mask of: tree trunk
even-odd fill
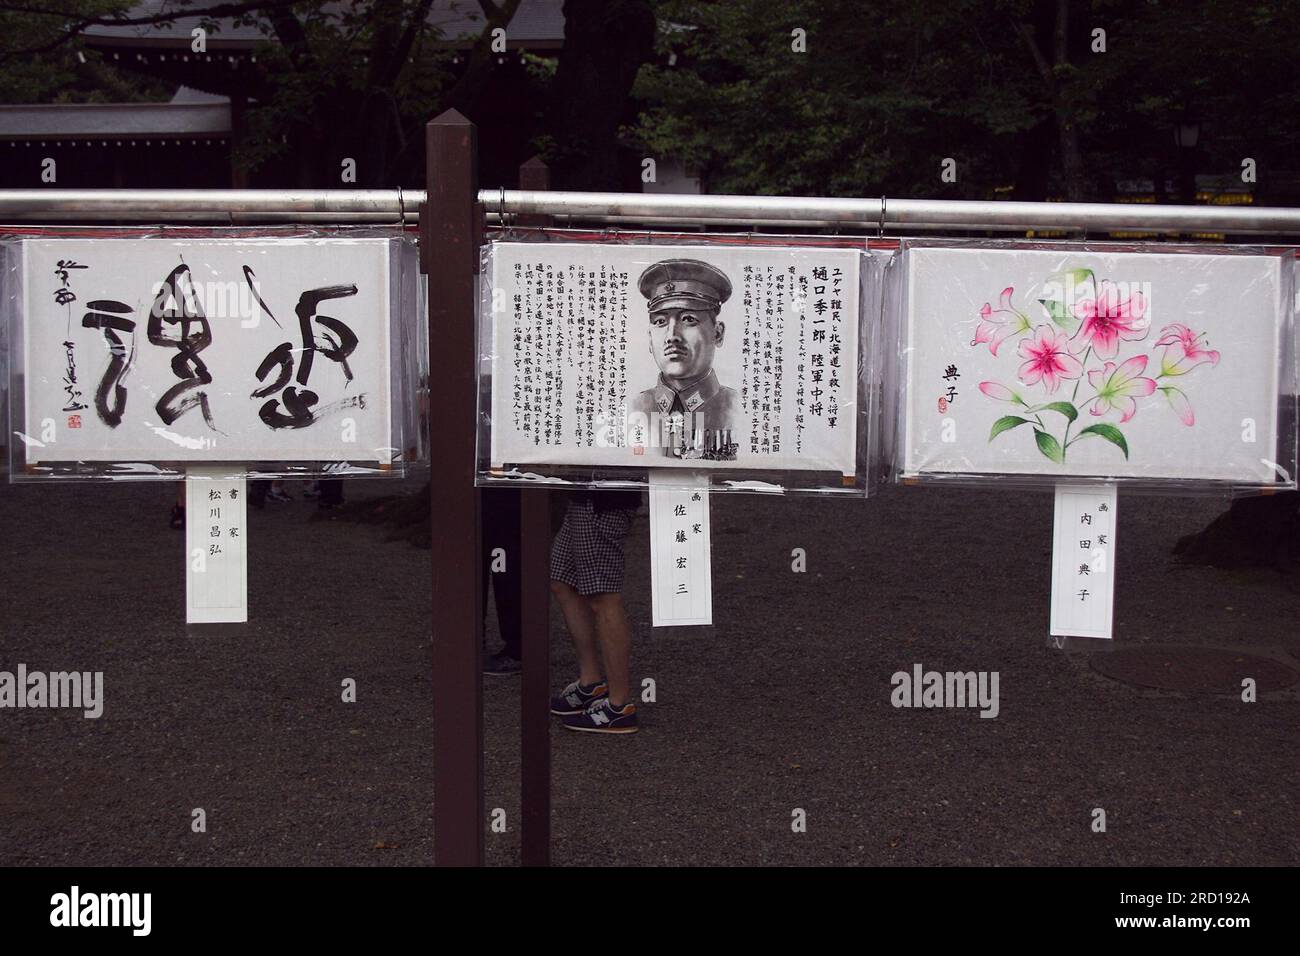
[[[630,93],[639,68],[652,57],[657,26],[654,12],[647,0],[564,0],[565,36],[554,82],[549,126],[556,146],[550,163],[556,189],[620,190],[623,186],[618,159],[618,135],[621,124],[631,120]]]
[[[1057,0],[1054,36],[1054,57],[1057,70],[1054,76],[1055,105],[1060,144],[1062,172],[1067,201],[1079,202],[1085,198],[1084,181],[1084,165],[1079,144],[1078,130],[1074,115],[1074,106],[1070,94],[1071,80],[1067,77],[1071,66],[1069,40],[1069,12],[1070,0]]]
[[[1043,159],[1051,153],[1052,141],[1056,136],[1055,124],[1050,117],[1044,117],[1039,123],[1019,135],[1019,159],[1012,199],[1016,201],[1044,202],[1048,197],[1050,165]]]
[[[1034,10],[1036,23],[1016,21],[1015,28],[1027,48],[1043,82],[1056,124],[1062,186],[1069,201],[1082,201],[1085,197],[1085,175],[1073,98],[1074,81],[1070,42],[1070,0],[1055,0],[1054,12],[1041,3]],[[1045,45],[1039,41],[1047,32],[1050,23],[1052,60],[1044,53]]]

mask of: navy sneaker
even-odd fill
[[[563,722],[566,729],[585,732],[623,734],[635,733],[638,729],[635,703],[628,702],[621,708],[614,708],[606,697],[592,703],[584,712],[565,717]]]
[[[574,681],[565,687],[561,694],[551,699],[551,714],[560,716],[580,715],[595,702],[608,697],[608,686],[603,680],[591,685],[583,685],[578,681]]]
[[[521,673],[521,661],[503,650],[485,659],[484,673],[493,676],[509,676]]]

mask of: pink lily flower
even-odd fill
[[[1097,390],[1097,394],[1090,407],[1091,415],[1100,416],[1111,410],[1121,412],[1120,424],[1127,423],[1137,412],[1136,397],[1150,396],[1157,387],[1155,380],[1141,375],[1148,363],[1148,355],[1138,355],[1117,366],[1112,362],[1106,362],[1103,368],[1089,370],[1088,379],[1091,386]]]
[[[1171,386],[1160,389],[1166,396],[1171,406],[1184,425],[1191,427],[1195,424],[1195,414],[1189,400],[1184,392],[1177,388]]]
[[[1191,369],[1207,362],[1215,366],[1221,357],[1219,351],[1205,349],[1207,333],[1194,333],[1187,325],[1175,323],[1163,327],[1161,336],[1155,343],[1156,347],[1164,346],[1161,367],[1161,376],[1174,376],[1186,374]]]
[[[1027,404],[1018,394],[1008,387],[1000,383],[992,381],[980,382],[978,387],[981,392],[993,399],[1012,403]]]
[[[1150,320],[1144,318],[1147,303],[1142,293],[1134,292],[1127,298],[1120,300],[1118,288],[1108,281],[1102,281],[1095,299],[1083,299],[1073,309],[1074,315],[1082,321],[1072,341],[1072,352],[1081,352],[1090,346],[1098,357],[1104,360],[1116,358],[1121,339],[1133,341],[1144,339],[1149,332]]]
[[[1030,319],[1011,305],[1012,287],[1007,287],[1001,293],[999,300],[999,308],[995,309],[987,302],[980,309],[980,319],[972,345],[989,342],[991,354],[996,357],[1001,344],[1006,338],[1027,330],[1031,327]]]
[[[1078,379],[1083,373],[1083,364],[1069,352],[1069,336],[1045,324],[1037,328],[1034,337],[1022,339],[1018,347],[1018,354],[1027,361],[1022,364],[1017,375],[1028,386],[1042,381],[1048,394],[1055,394],[1063,379]]]

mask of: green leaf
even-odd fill
[[[1039,303],[1044,307],[1055,324],[1069,333],[1073,333],[1079,324],[1079,320],[1069,311],[1061,301],[1050,299],[1039,299]]]
[[[1064,463],[1064,452],[1058,440],[1046,432],[1035,428],[1035,437],[1038,448],[1042,454],[1057,463]]]
[[[1045,286],[1053,284],[1060,286],[1064,294],[1071,297],[1075,302],[1089,298],[1095,298],[1096,290],[1096,279],[1092,270],[1084,268],[1063,270],[1050,276]]]
[[[1093,425],[1081,430],[1077,437],[1081,438],[1088,435],[1096,435],[1114,444],[1121,449],[1127,461],[1129,455],[1129,451],[1126,440],[1120,430],[1115,426],[1103,423]]]
[[[1029,420],[1018,416],[1009,415],[1000,418],[993,424],[989,438],[990,442],[1000,434],[1005,431],[1012,429],[1020,425],[1029,423]]]
[[[1078,410],[1074,405],[1068,402],[1060,401],[1041,405],[1029,409],[1030,413],[1043,410],[1051,410],[1063,415],[1071,422],[1075,421],[1078,416]]]
[[[1095,298],[1096,290],[1095,276],[1090,269],[1074,269],[1061,271],[1050,276],[1044,284],[1044,290],[1051,292],[1059,288],[1060,294],[1047,297],[1038,300],[1057,326],[1072,334],[1081,322],[1065,305],[1066,300],[1076,302],[1084,299]]]

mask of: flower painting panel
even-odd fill
[[[1293,482],[1294,463],[1278,452],[1279,396],[1294,394],[1293,384],[1280,385],[1294,301],[1292,256],[1256,251],[1132,252],[1065,244],[1053,247],[919,242],[904,245],[903,354],[906,394],[901,431],[902,475],[1017,475],[1215,481],[1254,485]]]

